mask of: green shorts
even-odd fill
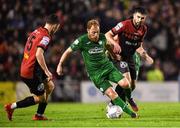
[[[108,88],[112,86],[109,81],[111,81],[115,83],[118,83],[121,79],[125,78],[124,77],[121,72],[117,71],[119,70],[117,69],[114,67],[110,69],[105,69],[98,71],[92,75],[91,73],[90,78],[93,82],[94,82],[95,86],[102,92],[104,93]]]

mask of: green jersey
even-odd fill
[[[70,46],[73,51],[80,50],[83,57],[84,62],[86,67],[86,69],[89,75],[91,75],[95,73],[97,73],[104,69],[108,69],[113,67],[113,65],[106,56],[105,54],[106,48],[105,49],[106,42],[107,42],[104,34],[100,34],[98,42],[93,42],[90,40],[89,39],[87,34],[81,36],[72,43],[71,46]]]

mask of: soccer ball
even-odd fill
[[[120,118],[123,113],[123,111],[121,107],[116,105],[111,105],[113,106],[107,106],[107,113],[106,114],[107,118],[113,119],[116,118]]]

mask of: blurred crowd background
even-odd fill
[[[0,0],[0,81],[20,81],[19,74],[20,65],[23,54],[23,50],[28,34],[39,26],[41,26],[44,22],[44,17],[51,13],[57,13],[62,22],[62,26],[60,31],[56,33],[46,55],[46,61],[51,71],[55,75],[55,80],[62,84],[65,82],[73,81],[74,87],[75,90],[79,90],[79,83],[83,80],[88,80],[81,55],[78,52],[69,57],[64,67],[64,76],[58,77],[55,71],[60,57],[67,47],[78,37],[86,32],[86,22],[92,18],[98,18],[101,25],[101,32],[105,33],[117,24],[117,23],[130,17],[129,11],[136,6],[142,6],[146,8],[148,12],[146,23],[148,27],[148,31],[144,41],[144,46],[148,53],[152,56],[155,61],[154,65],[150,66],[143,62],[140,71],[139,80],[156,81],[164,81],[177,80],[180,72],[180,0]]]

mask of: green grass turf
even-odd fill
[[[124,113],[122,117],[123,118],[115,119],[107,119],[105,115],[105,111],[106,105],[104,104],[91,104],[69,103],[49,103],[45,113],[46,115],[50,120],[46,121],[31,121],[32,117],[36,111],[37,106],[27,107],[29,108],[17,109],[15,110],[13,118],[13,121],[8,121],[6,117],[6,113],[4,112],[3,105],[0,105],[0,126],[3,127],[13,127],[11,126],[18,127],[50,127],[48,126],[55,127],[144,127],[180,127],[180,103],[138,103],[140,109],[139,113],[140,117],[139,119],[133,119],[126,114]]]

